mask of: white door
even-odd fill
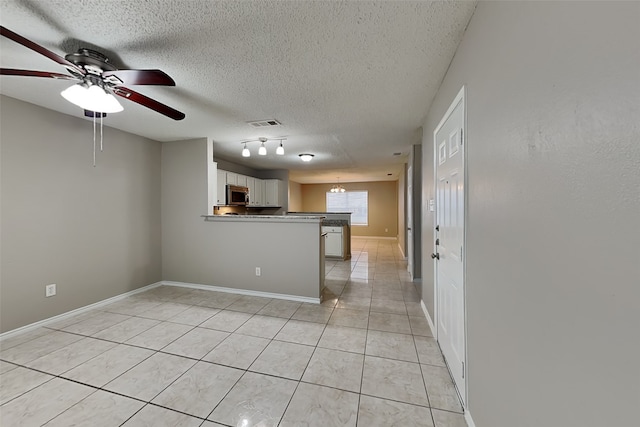
[[[412,196],[413,194],[412,189],[413,185],[412,166],[409,166],[407,176],[407,192],[406,196],[407,206],[407,211],[406,215],[407,221],[407,258],[408,264],[407,266],[411,279],[413,279],[414,268],[413,267],[414,252],[413,241],[413,203]]]
[[[464,144],[465,107],[464,86],[434,132],[436,188],[436,241],[434,246],[438,257],[434,258],[436,279],[436,312],[437,338],[462,400],[466,401],[466,353],[464,267],[465,183]]]

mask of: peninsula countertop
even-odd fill
[[[216,222],[266,222],[289,223],[322,223],[324,217],[316,215],[241,215],[202,215],[205,221]]]

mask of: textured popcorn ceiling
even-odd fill
[[[288,169],[298,182],[343,181],[367,179],[396,179],[412,143],[419,142],[419,129],[475,7],[475,2],[409,1],[286,1],[256,0],[235,1],[161,0],[134,1],[105,0],[1,0],[0,5],[0,24],[63,56],[83,45],[106,53],[118,68],[159,68],[175,79],[177,87],[131,86],[135,90],[184,112],[187,119],[177,122],[123,99],[124,112],[107,116],[106,125],[161,141],[206,137],[214,139],[214,156],[259,169]],[[70,82],[49,79],[4,76],[0,78],[0,93],[81,118],[83,112],[58,95]],[[0,43],[2,67],[66,72],[61,66],[3,37]],[[242,159],[240,140],[285,136],[285,157],[275,155],[276,142],[268,142],[269,156],[257,157],[258,142],[248,144],[253,157]],[[275,118],[284,125],[273,129],[254,129],[245,122]],[[303,165],[297,154],[307,152],[315,154],[313,162]]]

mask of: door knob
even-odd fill
[[[439,253],[432,253],[431,256],[432,259],[437,259],[439,260],[440,258]]]

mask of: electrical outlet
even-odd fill
[[[388,232],[388,228],[385,228],[385,233]]]
[[[261,276],[261,269],[260,267],[256,267],[255,272],[256,276]]]
[[[45,296],[47,297],[51,297],[56,295],[56,284],[50,284],[45,286]]]

